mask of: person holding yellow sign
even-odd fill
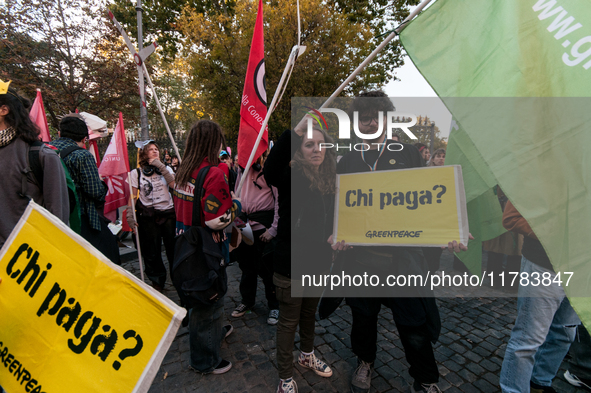
[[[406,358],[410,365],[409,373],[415,379],[410,391],[417,392],[435,393],[440,391],[437,385],[439,374],[431,343],[436,341],[439,335],[441,324],[437,306],[434,297],[425,297],[425,291],[418,288],[411,288],[416,297],[386,297],[380,298],[346,297],[347,304],[351,307],[353,319],[351,335],[352,348],[358,359],[358,366],[352,377],[351,388],[352,393],[369,392],[371,385],[371,374],[377,351],[377,322],[382,303],[391,309],[405,352]],[[368,137],[362,141],[369,148],[364,151],[351,151],[339,161],[337,168],[339,174],[415,168],[424,167],[424,162],[418,149],[413,145],[396,142],[396,148],[387,147],[385,124],[387,123],[386,112],[395,110],[394,105],[383,91],[370,91],[360,95],[353,100],[349,109],[350,119],[355,111],[358,119],[357,129]],[[377,268],[385,268],[392,272],[427,272],[428,268],[421,247],[363,246],[347,251],[356,264]],[[465,246],[454,241],[448,245],[456,251],[465,250]]]

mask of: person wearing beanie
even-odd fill
[[[63,160],[76,186],[81,216],[81,235],[115,264],[120,264],[119,251],[116,239],[108,228],[107,221],[102,215],[102,210],[107,192],[107,188],[100,178],[95,160],[91,153],[85,149],[85,145],[88,140],[88,128],[82,116],[72,113],[63,117],[59,126],[59,138],[49,143],[58,149]]]

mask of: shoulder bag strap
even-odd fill
[[[201,207],[201,201],[204,196],[204,191],[203,187],[205,179],[208,173],[211,166],[208,166],[201,169],[198,174],[195,184],[194,193],[193,207],[192,216],[192,226],[201,226],[201,214],[202,216]]]

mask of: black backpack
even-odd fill
[[[173,283],[179,294],[182,302],[186,308],[211,306],[227,293],[227,282],[226,265],[220,244],[213,241],[212,232],[209,228],[201,226],[201,201],[204,196],[203,183],[211,166],[200,169],[195,182],[192,219],[192,226],[176,238],[174,257],[171,276]]]

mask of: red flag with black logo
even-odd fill
[[[263,22],[263,5],[262,0],[259,0],[257,17],[254,30],[241,105],[240,116],[241,116],[238,140],[238,162],[240,166],[245,167],[252,151],[263,122],[267,114],[267,101],[265,85],[264,41]],[[268,130],[266,127],[261,141],[257,149],[254,160],[261,156],[268,146]]]

